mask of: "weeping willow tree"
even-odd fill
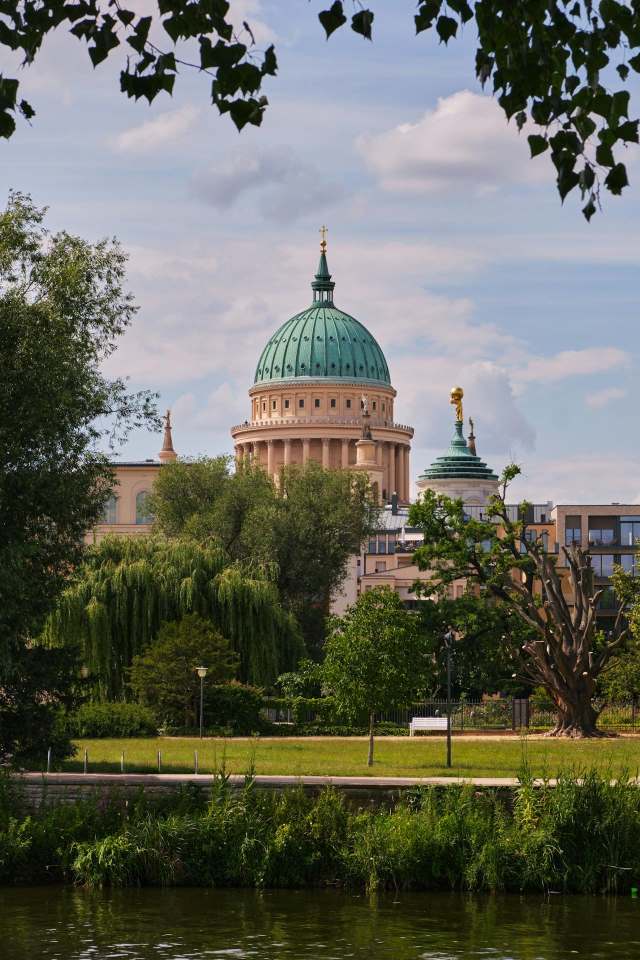
[[[229,640],[239,659],[239,675],[243,681],[261,685],[271,683],[281,671],[294,668],[303,648],[295,619],[281,608],[277,589],[265,568],[231,565],[220,546],[152,537],[121,538],[109,536],[88,551],[84,564],[79,568],[46,625],[44,639],[49,645],[78,644],[103,697],[116,698],[124,696],[127,672],[133,657],[154,640],[163,622],[177,620],[191,612],[211,620]]]

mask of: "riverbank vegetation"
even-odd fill
[[[640,790],[625,777],[615,783],[595,771],[561,776],[556,787],[535,787],[527,772],[513,794],[477,793],[467,786],[410,791],[394,810],[351,810],[340,795],[329,789],[312,799],[297,790],[262,792],[250,777],[241,791],[232,790],[225,775],[219,775],[208,795],[194,787],[152,804],[142,793],[129,801],[118,795],[41,808],[28,814],[17,788],[6,779],[0,798],[0,882],[5,884],[62,880],[91,886],[233,886],[266,888],[332,885],[373,890],[380,888],[589,893],[622,893],[635,886],[640,875]]]
[[[246,738],[188,738],[84,739],[76,741],[78,748],[75,758],[63,762],[62,770],[81,772],[86,748],[89,772],[120,772],[122,752],[125,757],[125,770],[131,773],[157,773],[157,752],[161,752],[162,771],[169,773],[193,773],[196,749],[201,773],[212,774],[223,760],[229,773],[242,774],[250,767],[258,774],[271,775],[368,776],[399,776],[416,778],[434,776],[473,777],[517,777],[524,755],[535,777],[576,765],[612,772],[615,777],[628,768],[634,775],[640,767],[640,738],[619,738],[603,741],[560,741],[537,737],[525,740],[514,737],[478,739],[453,738],[453,767],[447,770],[444,738],[430,735],[411,738],[382,737],[377,741],[374,765],[368,767],[366,744],[356,737]],[[45,769],[46,757],[43,753],[42,764],[31,769]]]

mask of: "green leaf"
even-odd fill
[[[628,184],[628,180],[625,165],[621,163],[617,163],[609,172],[605,180],[605,184],[611,193],[618,196]]]
[[[20,100],[19,109],[22,115],[29,121],[35,115],[35,111],[29,103],[29,102],[24,99]]]
[[[13,116],[6,110],[0,110],[0,137],[9,138],[14,133],[16,126]]]
[[[448,0],[448,5],[453,11],[459,15],[463,23],[470,21],[473,17],[473,12],[467,1],[468,0]]]
[[[119,9],[117,12],[117,17],[125,26],[129,26],[135,18],[134,12],[129,10],[123,9]]]
[[[418,12],[414,18],[416,29],[416,34],[428,29],[432,26],[436,18],[439,14],[442,6],[442,0],[424,0],[420,4]]]
[[[616,68],[617,71],[622,80],[625,82],[629,74],[629,67],[625,64],[619,64]]]
[[[262,75],[276,76],[278,64],[273,44],[266,49],[261,69]]]
[[[541,154],[547,150],[549,145],[547,138],[541,135],[534,134],[527,136],[531,154],[531,158]]]
[[[558,191],[563,202],[569,192],[575,188],[579,183],[579,177],[574,170],[568,167],[563,167],[558,171],[557,183]]]
[[[613,167],[615,163],[611,147],[606,144],[602,143],[596,147],[596,161],[599,165],[607,167]]]
[[[637,120],[632,121],[628,120],[619,126],[616,132],[619,139],[625,142],[632,142],[639,143],[639,138],[638,131],[639,121]]]
[[[436,29],[441,41],[446,44],[448,43],[449,39],[456,36],[458,27],[457,20],[442,14],[437,20]]]
[[[346,23],[347,19],[344,14],[342,2],[336,0],[328,10],[321,11],[317,17],[325,30],[327,39],[329,38],[334,31],[342,26]]]
[[[525,111],[521,111],[516,114],[515,118],[517,126],[519,131],[521,131],[527,120],[527,115]]]
[[[636,72],[640,72],[640,52],[633,57],[629,59],[628,63],[631,68]]]
[[[134,31],[134,35],[127,38],[128,44],[137,52],[142,54],[147,41],[148,35],[152,20],[150,16],[139,18]]]
[[[582,212],[588,223],[597,209],[595,204],[593,195],[592,195],[586,205],[582,208]]]
[[[352,18],[351,25],[352,30],[367,39],[372,40],[372,28],[374,17],[374,13],[368,9],[364,9],[355,14]]]

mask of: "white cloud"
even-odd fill
[[[609,387],[590,393],[585,397],[587,405],[593,409],[601,409],[610,403],[616,400],[623,399],[627,394],[627,390],[616,387]]]
[[[610,347],[602,347],[577,350],[562,351],[550,357],[538,357],[531,359],[519,373],[520,381],[546,383],[562,380],[571,376],[589,375],[610,370],[617,367],[628,366],[630,362],[630,357],[626,352],[618,348]]]
[[[143,123],[122,132],[111,140],[111,145],[117,152],[138,154],[150,152],[181,140],[194,126],[200,114],[200,109],[188,105],[180,108],[161,113]]]
[[[586,455],[572,455],[568,452],[560,458],[536,459],[524,464],[523,475],[518,481],[517,496],[520,500],[525,497],[536,502],[551,500],[557,504],[578,504],[635,503],[640,502],[640,492],[638,488],[638,476],[640,472],[640,459],[631,457],[615,456],[616,471],[611,470],[611,458],[600,454]]]
[[[503,111],[491,97],[483,96],[464,90],[439,100],[435,109],[427,111],[416,123],[405,123],[381,134],[359,137],[357,146],[368,165],[386,190],[421,192],[439,191],[445,188],[470,188],[482,192],[492,191],[507,183],[529,183],[548,177],[548,171],[540,162],[531,160],[525,134],[519,134],[514,123],[507,124]]]
[[[253,148],[235,151],[226,162],[218,163],[196,173],[192,181],[192,191],[196,197],[221,210],[229,209],[246,196],[257,194],[259,208],[265,217],[279,221],[289,221],[306,214],[312,209],[325,209],[342,201],[344,197],[344,190],[340,185],[327,179],[315,165],[303,160],[290,148],[273,148],[266,150]]]

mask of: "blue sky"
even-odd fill
[[[432,36],[413,36],[412,5],[376,5],[376,40],[371,44],[344,29],[325,43],[315,3],[231,0],[238,20],[249,19],[261,45],[274,40],[281,69],[267,84],[270,105],[263,127],[239,133],[208,104],[208,80],[190,71],[180,76],[175,98],[161,98],[151,107],[126,101],[117,88],[118,54],[94,73],[80,42],[60,34],[49,38],[36,65],[23,73],[25,91],[39,115],[0,150],[3,192],[16,187],[50,208],[49,224],[94,239],[116,235],[130,254],[129,283],[141,310],[108,369],[161,394],[161,406],[173,408],[175,446],[182,455],[230,452],[229,427],[249,414],[247,393],[261,348],[275,328],[309,301],[309,283],[316,266],[320,223],[329,225],[329,263],[336,282],[336,303],[366,324],[384,349],[398,393],[396,419],[416,427],[411,469],[414,477],[446,446],[453,426],[447,391],[458,381],[466,390],[466,412],[475,418],[479,451],[495,469],[514,458],[525,472],[513,494],[537,500],[610,502],[640,500],[637,438],[638,265],[640,249],[637,147],[627,151],[631,186],[621,198],[606,197],[604,213],[586,225],[575,199],[560,207],[547,158],[529,161],[527,146],[473,79],[473,34],[443,49]],[[160,437],[139,432],[123,453],[134,458],[153,456]]]

